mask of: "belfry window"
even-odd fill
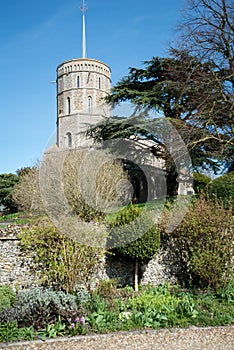
[[[67,97],[67,114],[70,114],[71,112],[71,102],[70,97]]]
[[[70,132],[68,132],[67,135],[67,144],[68,148],[71,148],[72,146],[72,136]]]
[[[88,98],[88,113],[91,114],[92,114],[92,98],[90,95]]]
[[[77,88],[80,88],[80,76],[77,76]]]

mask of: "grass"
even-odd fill
[[[151,211],[158,211],[160,212],[164,207],[166,202],[166,198],[162,198],[158,199],[144,203],[134,204],[130,204],[134,207],[137,207],[143,209]],[[129,207],[129,205],[127,206],[123,206],[120,210],[118,207],[118,209],[115,213],[115,211],[106,215],[105,220],[108,223],[112,223],[110,222],[115,221],[117,214],[118,216],[120,212],[123,211]]]
[[[20,213],[13,213],[0,216],[0,223],[8,222],[8,221],[12,222],[12,224],[20,225],[21,224],[26,224],[31,222],[31,217],[28,213],[22,212],[18,212]]]
[[[20,213],[11,213],[13,214],[8,214],[0,216],[0,222],[8,221],[11,220],[15,220],[19,219],[19,217]]]

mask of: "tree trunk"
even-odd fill
[[[134,288],[137,293],[138,291],[138,270],[139,266],[137,258],[135,261],[135,266],[134,281]]]
[[[172,160],[170,153],[169,155],[167,151],[165,166],[166,168],[166,178],[167,192],[167,196],[172,197],[174,197],[178,195],[178,187],[179,185],[177,180],[178,174],[176,166],[173,159]]]

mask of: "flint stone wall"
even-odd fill
[[[21,226],[9,226],[0,229],[0,284],[5,284],[10,285],[16,290],[28,289],[40,285],[40,281],[36,269],[33,268],[33,258],[20,249],[20,239],[18,235],[21,231]],[[152,260],[141,267],[139,272],[142,285],[150,283],[156,285],[166,282],[174,283],[188,278],[186,269],[178,258],[177,249],[173,244],[168,244],[167,249],[161,248]],[[93,287],[95,287],[100,280],[104,279],[117,278],[121,285],[133,285],[134,267],[134,261],[125,259],[121,259],[111,255],[107,255],[103,262],[99,267],[99,271],[93,278]]]
[[[21,251],[20,246],[20,240],[17,235],[21,232],[21,226],[15,226],[9,225],[4,228],[0,228],[0,284],[4,284],[11,285],[16,290],[26,289],[34,287],[39,284],[38,278],[37,278],[35,273],[33,273],[31,267],[33,263],[31,258],[33,257]]]

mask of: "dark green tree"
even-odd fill
[[[169,196],[176,195],[177,189],[176,184],[178,173],[170,153],[159,125],[159,118],[169,121],[179,132],[190,154],[194,169],[207,168],[211,167],[214,171],[218,170],[221,163],[230,153],[232,143],[225,129],[227,124],[218,126],[210,122],[210,117],[203,110],[204,105],[212,110],[215,101],[221,101],[223,97],[219,79],[216,79],[216,73],[210,63],[202,63],[197,59],[184,52],[173,50],[171,58],[160,58],[156,57],[149,61],[145,61],[145,68],[130,68],[128,76],[124,77],[113,89],[107,98],[107,102],[115,104],[124,101],[131,101],[137,108],[138,114],[130,119],[122,118],[114,118],[110,120],[106,120],[90,128],[86,134],[98,141],[121,138],[130,139],[138,143],[145,139],[152,141],[149,146],[149,150],[157,157],[165,160],[165,168],[167,175],[167,187]],[[222,111],[218,110],[220,114],[228,116],[230,104],[224,101],[222,105]],[[150,109],[159,113],[155,119],[146,114]],[[151,124],[151,132],[148,130]]]
[[[222,201],[227,210],[230,206],[234,207],[234,172],[230,172],[227,174],[225,174],[215,179],[208,184],[207,189],[207,193],[209,194],[210,198],[212,198],[216,199],[216,197]]]
[[[194,184],[193,182],[195,193],[202,193],[206,190],[207,184],[208,184],[212,181],[210,177],[204,174],[197,172],[196,171],[193,175]]]
[[[3,207],[5,211],[13,212],[17,211],[17,207],[14,202],[11,195],[14,187],[18,182],[19,180],[18,176],[15,174],[10,173],[8,174],[0,174],[0,206],[4,206]]]

